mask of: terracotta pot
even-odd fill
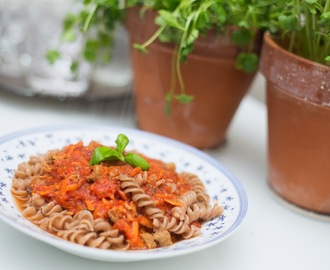
[[[199,148],[208,148],[216,146],[225,140],[227,131],[233,117],[241,101],[254,78],[255,74],[247,74],[235,68],[235,58],[239,52],[238,48],[230,43],[229,36],[220,39],[216,37],[215,33],[209,32],[207,36],[199,38],[192,53],[188,56],[188,62],[181,65],[186,92],[194,97],[194,101],[185,105],[173,100],[171,116],[165,115],[165,96],[171,87],[172,60],[174,51],[174,44],[165,44],[157,41],[152,43],[148,48],[149,54],[144,54],[133,48],[131,52],[131,58],[134,74],[134,86],[138,128],[166,136],[189,144]],[[127,28],[130,35],[131,43],[143,43],[159,28],[154,24],[155,12],[147,12],[142,20],[138,15],[137,9],[133,9],[128,12],[126,23]]]
[[[281,47],[268,35],[265,35],[260,68],[267,80],[268,133],[268,177],[270,185],[278,194],[288,201],[302,208],[321,213],[330,213],[330,94],[330,68],[294,55]]]

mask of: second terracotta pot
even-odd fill
[[[270,185],[281,197],[299,207],[312,211],[324,214],[330,214],[330,91],[330,68],[326,66],[304,59],[285,50],[269,35],[265,35],[264,45],[261,60],[261,70],[267,80],[268,135],[268,177]]]
[[[177,101],[172,101],[172,111],[170,115],[165,115],[165,96],[171,87],[172,61],[174,50],[172,45],[157,42],[153,42],[148,48],[149,54],[143,54],[136,49],[132,49],[131,56],[134,74],[134,85],[138,128],[163,135],[186,143],[199,148],[209,148],[221,144],[225,139],[232,119],[241,101],[254,78],[256,74],[247,74],[235,68],[236,57],[240,51],[237,47],[231,44],[229,36],[219,39],[211,31],[207,36],[199,38],[195,45],[193,52],[189,55],[187,63],[181,65],[186,92],[194,96],[194,100],[188,104],[182,104]],[[148,39],[157,28],[153,22],[155,13],[147,13],[142,20],[134,10],[128,13],[126,25],[130,34],[131,43],[141,43]]]

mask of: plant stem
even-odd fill
[[[316,42],[311,42],[312,49],[312,53],[311,58],[315,60],[317,60],[317,49],[319,46],[319,41],[320,41],[318,33],[318,28],[316,22],[315,14],[312,14],[312,29],[311,34],[312,32],[312,38],[315,39],[316,37]]]
[[[325,12],[329,11],[327,10],[330,9],[330,0],[326,0],[326,2],[324,8],[324,12]]]
[[[184,44],[187,37],[189,26],[192,20],[193,16],[194,15],[190,15],[187,20],[185,27],[185,30],[181,38],[180,44],[178,49],[178,53],[176,63],[176,68],[178,80],[180,86],[180,90],[181,94],[184,94],[185,92],[185,87],[184,82],[181,71],[181,58],[183,47]]]
[[[292,52],[295,45],[296,36],[299,35],[299,31],[294,31],[289,35],[290,37],[289,46],[288,50],[291,52]],[[300,0],[295,0],[295,5],[296,9],[294,10],[293,11],[295,15],[296,17],[297,15],[298,25],[300,28],[301,24],[301,20],[300,15],[299,17],[301,5]],[[297,52],[302,48],[300,48],[296,46],[295,51]]]
[[[180,89],[180,93],[183,94],[185,93],[185,88],[184,81],[182,76],[181,67],[181,61],[180,56],[182,49],[182,47],[180,46],[177,53],[176,60],[176,71],[179,84]]]
[[[324,38],[328,40],[325,41],[324,51],[323,49],[324,53],[322,55],[325,57],[329,55],[330,55],[330,38],[329,34]],[[324,8],[324,12],[326,12],[330,11],[330,0],[326,0],[326,2]]]
[[[304,5],[305,24],[305,30],[307,46],[307,51],[305,57],[309,59],[313,59],[313,55],[312,40],[311,34],[312,30],[309,26],[311,25],[310,22],[312,19],[310,16],[310,12],[309,14],[307,5]]]
[[[92,8],[91,12],[88,15],[88,16],[85,21],[82,29],[83,32],[86,32],[89,27],[89,26],[94,15],[98,7],[97,5],[93,5]]]
[[[143,47],[147,47],[158,38],[159,35],[165,30],[166,26],[167,25],[164,25],[160,27],[146,42],[142,44]]]
[[[170,90],[169,92],[172,96],[175,90],[176,82],[176,60],[178,57],[178,50],[177,45],[174,50],[173,57],[172,55],[171,68],[171,81]]]

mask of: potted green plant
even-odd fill
[[[174,138],[200,148],[204,148],[216,146],[225,140],[228,127],[235,112],[251,83],[258,68],[258,57],[261,45],[262,29],[267,25],[268,7],[271,1],[242,0],[238,1],[210,0],[150,0],[106,1],[84,0],[82,12],[74,15],[70,14],[64,24],[65,36],[72,38],[77,27],[81,29],[87,39],[84,54],[88,60],[95,60],[102,54],[104,59],[109,59],[102,48],[110,46],[116,23],[124,23],[128,30],[132,44],[131,58],[134,75],[134,90],[136,103],[137,123],[140,128]],[[58,57],[57,53],[51,52],[50,59]],[[74,70],[78,65],[72,65]]]
[[[288,1],[276,1],[270,10],[270,22],[272,33],[265,33],[261,58],[260,69],[267,81],[268,135],[268,178],[270,185],[275,192],[292,204],[311,211],[326,214],[330,214],[330,145],[329,141],[330,127],[330,66],[330,0],[290,0]]]

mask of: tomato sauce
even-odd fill
[[[125,194],[120,187],[119,175],[123,174],[133,177],[142,172],[141,168],[137,167],[135,168],[128,164],[118,161],[111,161],[103,162],[99,165],[90,165],[89,163],[94,151],[101,144],[93,142],[86,146],[81,142],[67,146],[61,150],[50,154],[48,159],[43,164],[43,172],[32,179],[31,185],[33,194],[38,193],[49,201],[54,201],[73,214],[83,210],[87,209],[93,213],[94,218],[98,218],[109,219],[109,210],[116,218],[112,222],[113,227],[123,232],[132,249],[144,248],[144,245],[139,236],[139,231],[141,226],[146,230],[152,226],[151,221],[146,218],[142,209],[138,209],[131,200],[131,194]],[[159,160],[153,159],[143,156],[148,162],[150,166],[147,175],[147,182],[141,186],[145,193],[149,195],[156,203],[156,206],[164,211],[165,215],[170,215],[171,209],[175,206],[180,206],[179,197],[183,194],[192,189],[188,182],[177,174],[174,167]]]

